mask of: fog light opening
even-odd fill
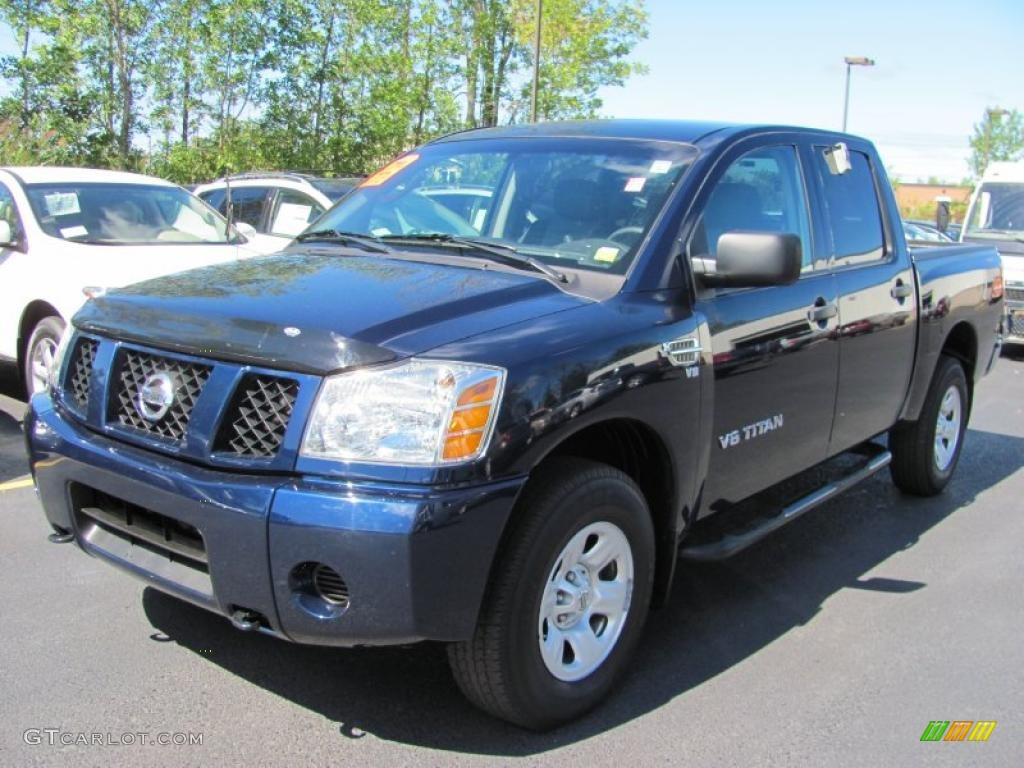
[[[293,568],[289,579],[294,598],[302,608],[320,618],[333,618],[345,612],[351,604],[348,585],[337,570],[323,563],[317,562],[304,562]]]

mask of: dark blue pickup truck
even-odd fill
[[[648,610],[663,600],[681,560],[725,558],[886,465],[900,489],[920,496],[940,493],[956,468],[977,383],[998,358],[1003,279],[997,251],[981,244],[908,251],[890,188],[872,144],[851,136],[798,128],[609,120],[460,132],[409,152],[370,177],[279,255],[162,278],[97,297],[73,318],[49,392],[34,397],[26,424],[35,481],[56,542],[70,542],[161,590],[229,617],[237,627],[295,642],[343,646],[445,641],[457,683],[476,705],[532,729],[549,727],[581,714],[606,695],[637,644]]]

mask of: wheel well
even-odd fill
[[[943,345],[942,354],[951,356],[959,360],[963,366],[967,380],[969,397],[973,400],[974,373],[977,359],[977,338],[973,329],[968,322],[960,322],[950,332]]]
[[[41,300],[37,300],[30,303],[23,312],[19,325],[17,346],[19,371],[23,373],[26,350],[30,335],[37,324],[46,317],[51,316],[61,317],[60,313],[50,304]]]
[[[541,461],[538,467],[556,457],[573,456],[607,464],[622,471],[634,481],[643,493],[652,517],[656,539],[656,568],[653,600],[655,605],[662,603],[670,587],[674,569],[678,544],[675,524],[676,506],[676,486],[672,464],[668,450],[655,431],[641,422],[628,419],[614,419],[595,424],[576,432],[560,444]]]

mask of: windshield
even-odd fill
[[[965,236],[996,236],[1009,234],[1024,237],[1024,183],[983,183],[972,206],[967,222]]]
[[[45,234],[73,242],[113,245],[126,244],[186,244],[223,243],[226,239],[226,221],[205,203],[181,188],[157,185],[109,183],[82,183],[78,184],[40,184],[26,185],[26,193],[38,221]]]
[[[426,146],[400,158],[363,181],[361,185],[310,227],[391,239],[440,235],[477,239],[509,248],[553,266],[625,274],[642,240],[678,179],[697,153],[694,147],[666,142],[580,138],[516,138],[443,142]],[[437,248],[438,242],[402,242],[401,247]]]

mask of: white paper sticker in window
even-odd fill
[[[271,231],[273,234],[294,237],[303,231],[309,223],[313,206],[295,203],[280,203]]]
[[[77,226],[67,227],[59,229],[61,236],[65,239],[69,239],[77,237],[83,237],[88,235],[88,230],[83,226],[79,225]]]
[[[623,191],[634,193],[641,192],[645,185],[646,181],[646,177],[632,177],[627,180]]]
[[[81,209],[79,205],[78,195],[73,192],[52,193],[44,195],[47,210],[50,216],[61,216],[79,213]]]
[[[650,173],[658,175],[668,172],[671,168],[672,164],[670,160],[655,160],[650,167]]]
[[[610,263],[614,263],[618,256],[620,249],[608,246],[602,246],[597,248],[594,254],[594,260],[599,262]]]

